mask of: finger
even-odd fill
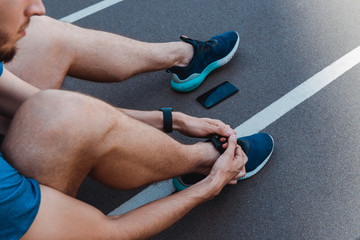
[[[238,145],[237,144],[235,151],[235,153],[234,158],[239,161],[242,161],[243,158],[247,156],[243,153],[243,152],[240,146]]]
[[[242,158],[240,159],[244,162],[244,166],[248,160],[247,156],[246,155],[243,151],[241,147],[238,145],[235,151],[235,156],[233,156],[237,159]]]
[[[247,164],[248,159],[247,155],[244,153],[242,149],[241,150],[242,159],[245,166],[246,162]]]
[[[218,127],[217,132],[219,135],[228,137],[232,135],[230,134],[236,134],[236,133],[230,126],[223,123],[222,121],[218,120],[217,119],[218,123],[217,121]]]
[[[224,151],[224,155],[229,156],[227,155],[234,156],[235,152],[235,149],[237,145],[236,139],[236,135],[232,134],[228,139],[228,146],[225,152]]]
[[[248,158],[245,154],[245,152],[243,158],[244,162],[244,166],[248,161]]]
[[[227,138],[223,137],[222,138],[221,136],[220,141],[224,143],[227,141]]]
[[[237,179],[245,176],[246,175],[246,171],[244,166],[240,171],[235,177]]]
[[[233,134],[237,135],[236,134],[235,130],[233,130],[229,125],[225,125],[227,126],[223,127],[223,132],[224,132],[227,134],[222,136],[227,136],[228,137],[232,135]]]
[[[228,184],[234,185],[237,184],[238,180],[237,179],[233,179],[229,181]]]
[[[238,145],[237,146],[235,150],[235,155],[241,157],[245,156],[244,155],[244,154],[241,147]]]

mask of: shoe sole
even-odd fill
[[[183,183],[180,183],[181,179],[179,180],[178,178],[174,178],[172,179],[173,185],[177,191],[181,191],[187,189],[189,187],[191,186],[189,185],[187,185]]]
[[[238,182],[239,180],[243,180],[251,177],[259,172],[265,165],[268,161],[273,152],[274,148],[274,141],[271,135],[269,135],[271,138],[273,146],[271,151],[267,158],[255,169],[253,171],[249,172],[246,173],[244,177],[238,178]]]
[[[237,41],[234,47],[229,54],[224,57],[223,58],[209,64],[201,73],[202,74],[195,73],[197,74],[193,74],[186,79],[185,80],[181,80],[174,74],[173,73],[173,78],[171,80],[171,86],[175,91],[180,92],[189,92],[194,90],[200,86],[207,76],[210,73],[214,70],[224,65],[230,61],[235,54],[237,50],[239,43],[239,36],[237,32],[236,33],[238,37]],[[175,78],[179,81],[181,81],[182,82],[177,82],[173,79]]]

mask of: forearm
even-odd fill
[[[155,201],[123,215],[119,216],[114,219],[118,225],[119,229],[122,233],[126,232],[128,234],[125,238],[134,239],[145,239],[155,235],[165,230],[179,220],[194,208],[202,203],[211,199],[217,195],[223,187],[224,183],[216,182],[214,178],[208,178],[189,188],[159,200]]]
[[[232,133],[236,133],[230,126],[225,124],[219,120],[207,118],[199,118],[190,116],[180,112],[172,112],[173,126],[173,131],[178,131],[182,134],[191,137],[208,137],[215,134],[228,137]],[[163,130],[163,113],[160,111],[141,111],[122,109],[119,108],[119,110],[130,116],[134,118],[150,125],[160,130]]]
[[[131,117],[135,119],[143,122],[156,128],[160,130],[163,130],[163,115],[162,111],[142,111],[119,108],[117,109],[119,110]],[[182,123],[183,122],[184,114],[179,112],[173,112],[172,116],[173,118],[173,130],[179,130]]]
[[[17,110],[23,102],[31,96],[41,90],[23,81],[5,69],[4,70],[3,74],[0,78],[0,114],[8,118],[12,118]]]

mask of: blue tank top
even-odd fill
[[[38,183],[36,180],[27,178],[21,175],[10,165],[6,162],[0,152],[0,239],[19,239],[27,232],[37,215],[40,204],[40,188]]]
[[[0,77],[2,75],[3,71],[3,65],[1,61],[0,63]]]

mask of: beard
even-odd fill
[[[8,41],[9,39],[8,35],[3,32],[0,31],[0,62],[7,63],[11,61],[14,57],[17,51],[17,50],[16,46],[14,46],[9,49],[1,49],[1,46],[5,45]]]
[[[7,63],[11,61],[14,57],[17,51],[17,49],[18,48],[14,47],[10,49],[5,51],[0,51],[0,62]]]
[[[0,29],[0,62],[7,63],[11,61],[14,57],[17,51],[17,48],[15,44],[11,47],[7,49],[1,49],[1,47],[5,45],[10,41],[10,35]],[[29,26],[30,22],[30,18],[28,18],[21,26],[19,29],[25,29]]]

